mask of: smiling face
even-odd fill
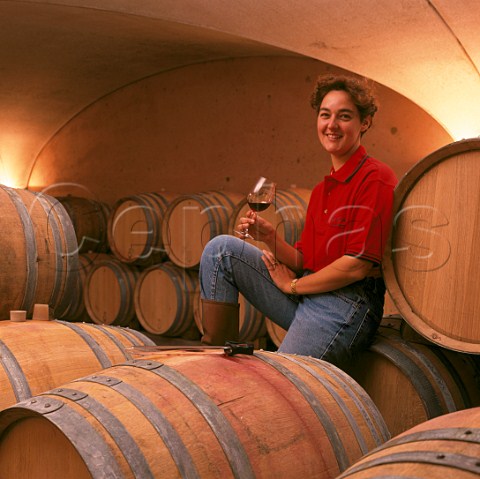
[[[321,103],[317,119],[317,131],[320,142],[327,152],[331,155],[334,168],[338,169],[347,161],[360,145],[361,134],[367,130],[371,123],[371,117],[367,117],[362,121],[358,110],[349,93],[342,90],[333,90],[326,94]]]

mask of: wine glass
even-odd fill
[[[262,176],[257,181],[252,189],[247,196],[247,202],[251,210],[252,210],[258,213],[267,209],[274,200],[275,198],[276,185],[277,184]],[[235,233],[245,238],[254,239],[248,232],[248,226],[245,230],[241,231],[234,230]]]

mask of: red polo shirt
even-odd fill
[[[331,174],[315,187],[312,192],[306,215],[305,224],[300,240],[295,246],[303,253],[303,265],[306,270],[317,271],[344,255],[356,256],[377,264],[381,262],[384,250],[390,231],[392,219],[393,192],[397,182],[397,178],[391,169],[383,163],[368,156],[364,147],[360,146],[348,161],[337,171],[332,169]]]

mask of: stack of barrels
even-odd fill
[[[369,454],[342,474],[340,478],[357,479],[384,477],[413,477],[417,478],[450,477],[474,478],[480,475],[480,362],[480,297],[477,293],[480,231],[480,167],[480,139],[471,139],[453,143],[434,152],[412,167],[400,181],[395,194],[394,223],[383,265],[383,272],[388,292],[397,310],[396,314],[385,318],[373,345],[356,362],[348,372],[367,392],[380,410],[390,431],[394,437],[374,452]]]
[[[157,341],[172,338],[198,340],[202,332],[198,270],[203,250],[208,241],[219,234],[232,233],[239,219],[248,208],[244,195],[216,190],[194,194],[177,194],[163,191],[156,193],[146,193],[120,198],[111,208],[101,202],[68,196],[56,198],[68,212],[76,232],[78,247],[78,274],[68,310],[59,317],[67,321],[80,321],[137,328],[157,337]],[[263,213],[275,226],[281,235],[292,245],[299,238],[311,190],[297,188],[276,191],[275,205]],[[253,341],[258,345],[266,344],[268,320],[240,294],[240,341]]]
[[[7,319],[10,310],[25,310],[30,318],[35,303],[50,304],[53,317],[72,322],[92,322],[96,324],[137,328],[157,336],[197,340],[201,334],[201,309],[199,305],[199,290],[198,269],[203,249],[208,241],[219,234],[231,233],[248,206],[243,194],[215,191],[187,195],[167,192],[145,193],[121,198],[111,207],[103,202],[89,198],[70,196],[53,197],[46,194],[14,189],[1,186],[0,191],[8,233],[1,238],[7,264],[0,274],[3,286],[0,317]],[[275,205],[263,213],[277,228],[280,233],[291,245],[297,240],[302,229],[310,191],[298,188],[277,191]],[[240,295],[240,340],[264,342],[269,321]]]
[[[73,289],[83,288],[83,308],[73,301],[66,321],[10,323],[8,328],[35,327],[41,322],[90,339],[95,365],[76,355],[84,349],[73,344],[68,373],[51,381],[48,348],[53,341],[39,337],[37,374],[43,382],[28,378],[26,366],[19,368],[21,380],[13,378],[14,365],[32,359],[24,340],[8,344],[7,328],[0,335],[6,381],[12,385],[9,403],[0,414],[0,477],[143,478],[172,477],[315,477],[326,479],[477,477],[480,473],[480,390],[479,381],[480,329],[477,325],[480,299],[475,290],[479,260],[480,140],[464,140],[440,149],[414,166],[400,181],[395,194],[393,227],[383,264],[384,277],[396,314],[385,316],[370,348],[363,352],[345,372],[319,359],[261,350],[232,356],[222,348],[164,349],[154,345],[140,332],[127,339],[134,318],[146,331],[179,337],[198,327],[198,267],[203,247],[214,236],[231,231],[248,206],[238,195],[215,192],[194,195],[146,194],[120,199],[106,215],[106,246],[77,256],[83,275]],[[308,195],[299,190],[278,191],[276,207],[264,212],[289,243],[295,242],[301,229]],[[55,310],[64,315],[69,306],[62,298],[73,282],[69,277],[51,279],[47,296]],[[255,317],[254,324],[263,324],[273,341],[279,344],[285,333],[264,318]],[[68,244],[82,244],[81,240],[58,232],[51,237],[60,251],[69,251]],[[26,308],[41,297],[22,289],[18,295]],[[55,207],[55,225],[70,221]],[[243,303],[243,319],[259,314]],[[5,191],[20,213],[16,192]],[[112,346],[98,348],[108,337],[118,350],[113,355]],[[88,316],[93,324],[77,323]],[[258,337],[262,330],[243,334]],[[76,259],[66,258],[71,270]],[[43,199],[42,208],[51,202]]]
[[[317,475],[331,479],[389,438],[388,430],[374,403],[347,374],[320,360],[260,351],[229,356],[223,348],[163,351],[141,333],[128,327],[134,314],[147,330],[165,334],[181,334],[191,326],[198,292],[198,266],[204,244],[215,235],[227,232],[245,206],[241,199],[216,192],[192,196],[178,195],[167,200],[166,195],[151,194],[119,200],[106,216],[106,208],[93,205],[96,217],[107,218],[107,244],[95,241],[95,221],[80,221],[78,211],[81,200],[69,198],[48,199],[62,213],[69,209],[63,220],[84,223],[82,228],[64,227],[72,241],[70,247],[63,246],[62,254],[77,263],[68,270],[79,272],[68,293],[66,312],[51,305],[49,293],[32,299],[49,303],[57,320],[0,321],[0,339],[4,396],[0,414],[0,477],[31,478],[61,477],[80,478],[238,477]],[[270,212],[278,228],[295,241],[301,229],[303,214],[277,205],[278,212]],[[257,315],[244,300],[244,317]],[[84,298],[83,305],[77,296],[81,292]],[[258,336],[259,331],[244,334]]]
[[[19,233],[6,247],[12,293],[9,309],[25,309],[30,317],[39,301],[50,305],[55,320],[0,321],[0,351],[3,395],[0,414],[0,477],[30,478],[63,477],[75,478],[244,477],[273,474],[281,476],[322,474],[330,479],[390,437],[382,418],[373,402],[344,372],[319,360],[260,352],[229,357],[222,348],[206,350],[159,352],[148,337],[130,327],[133,312],[148,329],[163,332],[168,316],[182,316],[166,333],[182,334],[196,302],[191,298],[198,293],[198,265],[204,244],[215,235],[229,231],[231,217],[241,201],[219,192],[170,198],[163,205],[155,193],[119,201],[112,209],[69,196],[56,199],[40,194],[4,189],[11,206],[6,217]],[[292,228],[280,213],[276,224],[293,237]],[[27,276],[13,283],[12,278],[25,270]],[[107,243],[102,225],[107,217]],[[164,293],[170,301],[157,301]],[[298,221],[303,216],[287,213]],[[79,293],[85,298],[82,309]]]

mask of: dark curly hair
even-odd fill
[[[373,92],[373,86],[364,78],[358,78],[340,75],[323,75],[318,77],[314,91],[311,96],[311,106],[319,113],[320,106],[325,96],[332,90],[343,91],[347,92],[351,97],[358,110],[362,122],[368,116],[373,117],[378,109],[377,102]]]

